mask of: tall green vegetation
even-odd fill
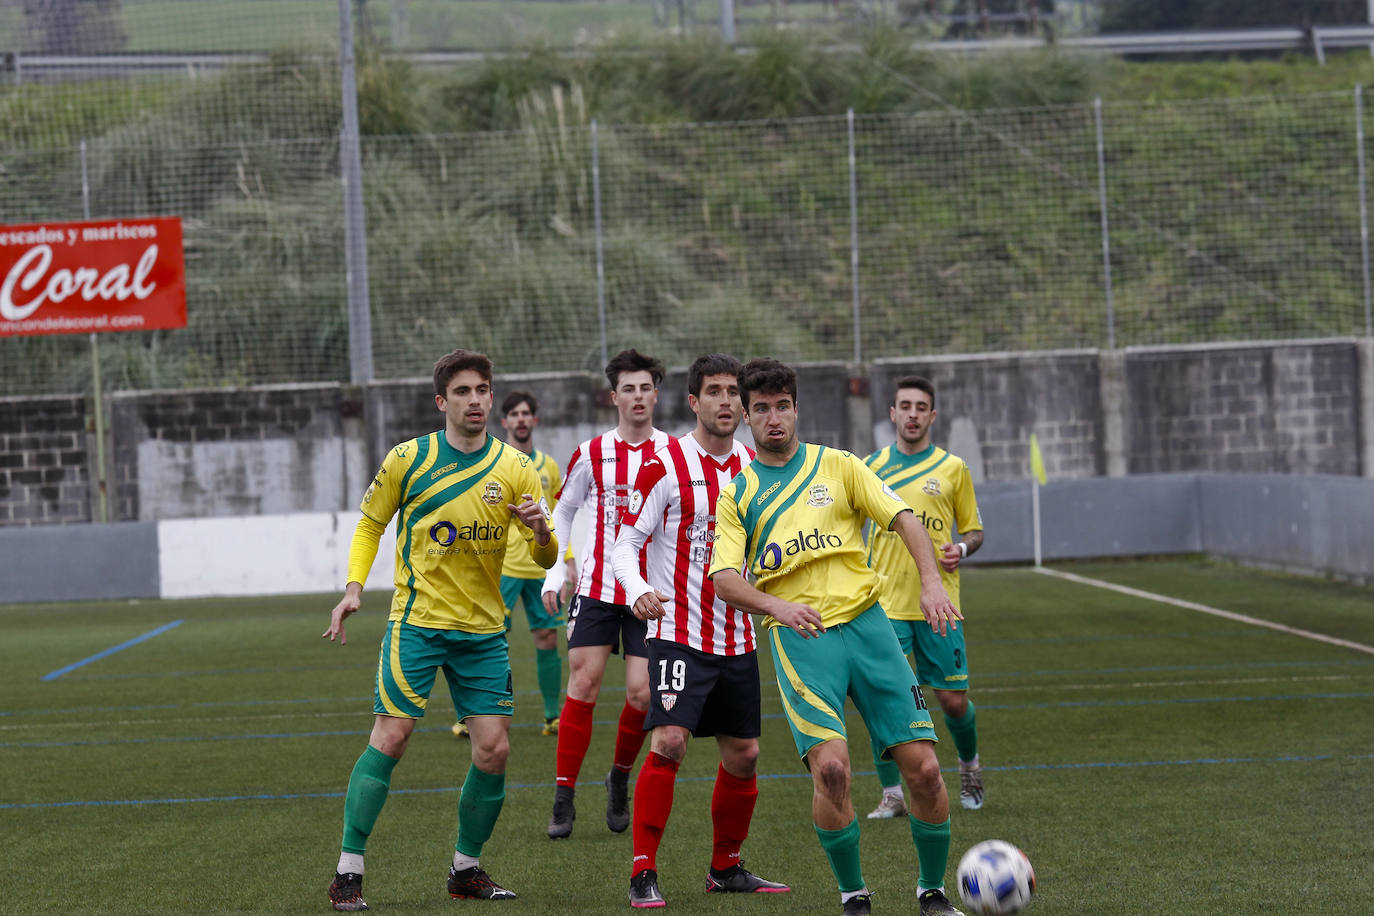
[[[967,58],[919,53],[895,34],[872,32],[848,50],[826,49],[790,33],[772,34],[746,55],[703,40],[666,41],[646,54],[611,45],[582,56],[544,50],[437,72],[364,51],[358,60],[375,356],[380,377],[411,375],[440,347],[462,344],[489,350],[502,366],[520,370],[595,369],[603,308],[613,349],[639,343],[680,364],[705,347],[794,359],[846,359],[854,351],[846,110],[855,111],[863,356],[1105,345],[1104,291],[1091,99],[1105,98],[1118,344],[1352,332],[1359,323],[1359,255],[1349,90],[1368,72],[1368,58],[1334,57],[1325,69],[1300,59],[1254,63],[1133,64],[1048,51]],[[83,210],[81,140],[92,216],[178,213],[185,221],[190,327],[180,331],[106,335],[101,346],[107,386],[125,388],[345,379],[350,376],[338,162],[338,76],[332,57],[310,49],[280,50],[264,65],[190,79],[0,88],[0,210],[6,223],[78,218]],[[70,390],[90,352],[84,337],[0,341],[0,362],[13,392]],[[597,123],[604,275],[597,274],[591,131]]]

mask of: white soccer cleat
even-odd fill
[[[905,816],[909,813],[903,797],[900,793],[896,794],[884,793],[882,799],[877,807],[867,815],[867,819],[890,819]]]
[[[979,758],[976,755],[973,761],[959,761],[960,783],[960,803],[965,809],[974,810],[980,809],[983,805],[984,799],[984,789],[981,777],[982,772]]]

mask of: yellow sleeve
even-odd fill
[[[531,556],[540,567],[547,570],[553,567],[559,561],[559,546],[557,536],[550,529],[550,538],[547,544],[540,546],[534,536],[528,539]]]
[[[557,499],[555,495],[560,490],[562,481],[561,470],[558,463],[549,458],[550,469],[549,473],[550,481],[550,489],[545,495],[549,505],[551,519],[552,513],[557,507]],[[569,540],[563,560],[568,561],[576,560]],[[550,524],[552,529],[552,520]]]
[[[957,528],[961,535],[970,531],[983,530],[983,525],[977,503],[973,484],[967,464],[962,462],[956,481],[953,511]]]
[[[709,571],[710,576],[727,568],[742,572],[745,560],[746,538],[742,521],[737,507],[735,485],[725,487],[719,494],[716,509],[715,541],[712,545],[712,555]]]
[[[847,483],[852,506],[865,515],[884,530],[890,530],[900,512],[911,509],[901,497],[880,479],[872,469],[852,453],[844,452]]]
[[[524,477],[521,493],[529,493],[535,498],[541,508],[550,531],[549,541],[541,547],[532,531],[521,524],[522,534],[528,542],[531,556],[542,569],[551,569],[559,560],[559,545],[557,537],[553,530],[552,510],[549,501],[549,495],[544,492],[541,479],[533,466],[527,463],[524,468]]]
[[[358,522],[351,540],[348,563],[347,583],[355,581],[361,585],[365,585],[368,574],[376,557],[381,536],[385,530],[386,526],[375,521],[364,514]]]

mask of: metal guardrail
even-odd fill
[[[1323,63],[1327,49],[1374,46],[1374,24],[1300,28],[1250,29],[1177,32],[1128,33],[1050,38],[1039,36],[1013,36],[1003,38],[913,42],[913,47],[922,51],[970,53],[1048,47],[1116,54],[1177,54],[1293,51],[1314,53]],[[11,51],[0,53],[0,72],[11,74],[12,83],[57,74],[99,75],[212,71],[238,64],[264,62],[269,55],[259,52],[74,55],[42,55]],[[445,65],[525,52],[457,49],[392,52],[397,56],[420,65]],[[738,49],[745,53],[752,49],[742,44]]]

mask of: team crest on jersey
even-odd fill
[[[375,478],[368,487],[363,497],[363,504],[370,503],[380,483],[378,479]]]
[[[485,502],[490,505],[499,505],[503,500],[503,490],[500,483],[495,481],[491,481],[484,487],[481,498]]]
[[[941,492],[939,480],[933,477],[927,479],[921,491],[933,496],[939,496]]]
[[[661,695],[661,701],[664,711],[670,711],[674,707],[678,698],[678,694],[674,693],[665,693]]]
[[[636,489],[630,495],[626,511],[630,515],[637,515],[642,507],[643,499],[643,495],[640,490]]]
[[[829,495],[828,487],[824,484],[816,484],[809,489],[808,494],[807,505],[813,507],[819,508],[827,506],[833,503],[833,498]]]

